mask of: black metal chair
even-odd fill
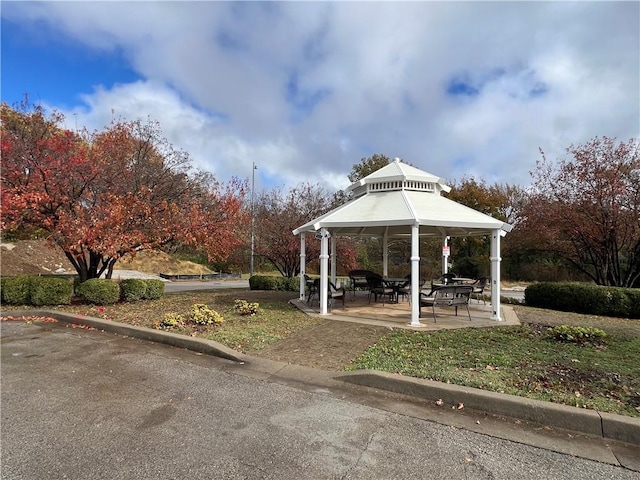
[[[351,270],[348,275],[350,280],[350,288],[353,292],[354,297],[356,289],[369,288],[366,279],[367,275],[375,275],[375,273],[368,270],[358,269],[360,270]]]
[[[471,284],[470,284],[473,288],[472,293],[475,297],[479,304],[481,297],[486,306],[486,300],[484,296],[484,291],[489,281],[489,277],[480,277]]]
[[[451,284],[455,283],[453,279],[458,277],[458,275],[454,273],[446,273],[442,275],[443,283],[448,285]]]
[[[406,281],[399,285],[397,289],[398,302],[400,296],[407,298],[410,302],[411,290],[411,274],[409,274],[405,276]]]
[[[345,306],[346,289],[344,285],[339,288],[337,288],[333,282],[329,281],[328,284],[328,296],[330,308],[332,309],[334,300],[342,300],[342,308],[346,307]]]
[[[319,290],[320,280],[319,278],[313,279],[305,274],[305,283],[307,290],[307,304],[311,304],[311,301],[314,296],[318,296]]]
[[[383,306],[384,304],[384,297],[388,295],[392,301],[395,294],[394,289],[385,285],[384,281],[382,276],[375,274],[377,275],[366,275],[367,283],[369,291],[369,303],[371,303],[371,296],[374,295],[374,301],[377,302],[378,300],[378,296],[381,296],[383,300]]]

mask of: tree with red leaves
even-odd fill
[[[301,184],[292,188],[286,193],[277,188],[261,194],[258,198],[254,208],[255,212],[256,254],[270,263],[285,277],[294,277],[300,273],[300,238],[292,233],[294,229],[331,209],[331,202],[330,195],[318,186],[307,184]],[[339,267],[347,270],[353,267],[355,256],[353,247],[349,239],[339,239],[338,256]],[[312,264],[318,260],[320,252],[320,242],[311,236],[307,236],[305,252],[307,264]]]
[[[454,182],[450,185],[452,190],[445,196],[456,202],[511,224],[517,224],[517,207],[524,196],[524,190],[518,187],[504,184],[487,185],[483,180],[478,181],[471,177],[466,177],[459,181]],[[490,275],[490,236],[453,237],[450,243],[453,262],[453,270],[460,276],[476,278]]]
[[[175,149],[162,135],[156,122],[114,122],[101,132],[72,132],[61,127],[64,118],[56,111],[48,117],[41,107],[24,104],[16,110],[3,103],[1,107],[2,163],[2,229],[8,231],[33,227],[46,231],[50,241],[61,247],[83,281],[104,275],[110,279],[115,262],[127,253],[184,243],[206,253],[210,261],[223,261],[242,241],[242,235],[248,224],[248,215],[243,205],[247,185],[236,180],[222,186],[210,174],[192,171],[188,153]]]
[[[534,189],[527,204],[522,210],[518,236],[527,240],[530,247],[538,251],[551,253],[563,259],[601,285],[628,287],[637,286],[640,281],[640,155],[638,142],[634,139],[616,144],[615,139],[596,137],[585,144],[567,148],[567,152],[572,158],[559,160],[556,164],[549,162],[541,150],[542,157],[532,175],[534,180]]]

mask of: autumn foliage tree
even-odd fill
[[[300,273],[300,238],[291,232],[298,227],[328,211],[331,205],[330,195],[321,188],[310,184],[301,184],[290,189],[286,192],[278,188],[265,192],[258,196],[254,206],[255,218],[255,253],[270,263],[279,272],[286,277],[294,277]],[[319,259],[319,241],[308,235],[305,249],[306,263],[311,263]],[[353,257],[353,251],[346,240],[340,242],[338,261],[346,268],[351,264]]]
[[[489,185],[484,181],[471,178],[465,178],[451,183],[451,191],[446,195],[449,199],[483,213],[513,225],[518,222],[517,207],[521,203],[524,196],[524,190],[518,187],[505,184],[497,184]],[[490,272],[490,238],[486,236],[454,237],[450,243],[452,250],[453,268],[455,272],[461,275],[476,278],[480,276],[488,276]]]
[[[174,148],[162,135],[158,124],[154,122],[115,122],[100,132],[73,132],[62,128],[63,116],[55,112],[48,116],[41,107],[24,104],[16,110],[3,103],[1,107],[2,161],[2,228],[6,231],[34,227],[47,232],[49,240],[60,247],[75,268],[82,281],[105,274],[109,278],[118,259],[128,253],[155,248],[164,248],[177,242],[184,243],[206,253],[210,261],[220,261],[242,242],[241,233],[246,230],[248,215],[243,206],[246,185],[234,180],[225,185],[220,184],[209,174],[192,171],[188,154]]]
[[[638,140],[616,143],[615,139],[596,137],[584,144],[567,148],[569,158],[560,160],[556,163],[550,162],[541,150],[542,157],[532,175],[535,187],[522,211],[522,223],[517,234],[532,249],[551,253],[565,261],[601,285],[628,287],[637,286],[640,279],[640,156]]]

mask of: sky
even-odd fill
[[[236,177],[256,183],[254,189],[289,188],[309,181],[332,192],[347,187],[352,166],[375,154],[397,157],[450,183],[467,178],[493,183],[528,186],[542,148],[548,159],[565,158],[565,149],[603,135],[623,141],[640,137],[640,2],[481,2],[335,2],[81,1],[23,2],[1,1],[1,100],[13,106],[28,94],[30,101],[65,114],[67,128],[104,129],[112,119],[159,121],[166,138],[176,147],[189,152],[195,167],[212,172],[220,182]]]

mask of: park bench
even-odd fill
[[[447,285],[435,287],[427,294],[421,292],[420,297],[420,317],[422,317],[422,307],[432,306],[434,324],[436,321],[435,307],[454,307],[456,317],[458,311],[458,307],[464,305],[467,309],[470,322],[469,302],[470,296],[474,287],[467,285]]]

